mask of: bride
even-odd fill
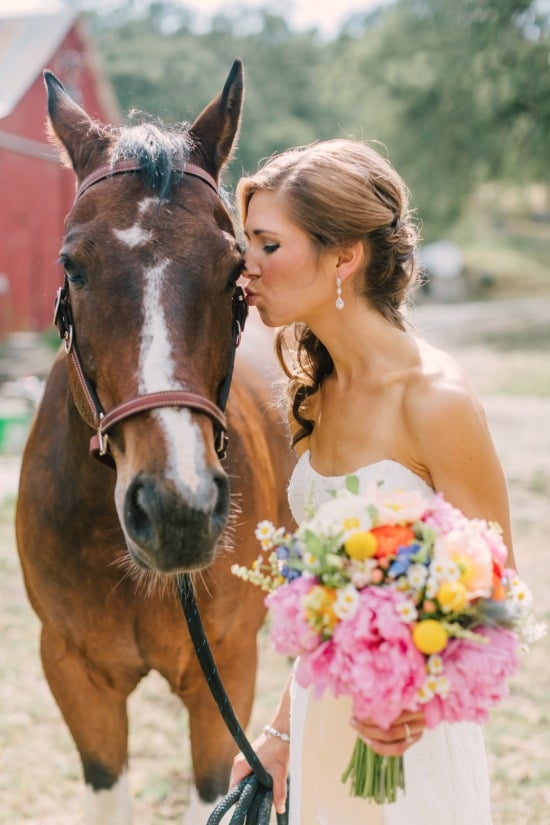
[[[289,484],[289,500],[296,521],[302,521],[305,509],[320,505],[353,471],[363,485],[375,481],[393,488],[440,492],[466,515],[500,523],[513,565],[507,490],[482,409],[457,363],[409,330],[402,309],[415,280],[414,250],[417,239],[403,182],[391,165],[369,146],[359,141],[338,139],[290,150],[269,160],[257,174],[240,180],[238,195],[247,243],[244,276],[248,279],[247,300],[269,327],[278,327],[277,349],[288,379],[289,417],[298,461]],[[282,812],[286,805],[286,777],[290,774],[289,812],[291,825],[437,825],[491,825],[489,783],[481,728],[471,723],[442,724],[426,732],[422,712],[405,712],[384,731],[367,719],[355,719],[345,697],[316,699],[291,677],[271,720],[253,746],[272,777],[275,810]],[[405,755],[406,791],[396,803],[380,806],[351,796],[340,780],[358,734],[380,755]],[[251,770],[242,755],[236,756],[230,784],[235,784]]]

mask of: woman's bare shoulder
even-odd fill
[[[418,362],[414,369],[410,371],[405,387],[404,400],[408,411],[425,416],[430,413],[446,412],[455,405],[459,405],[462,409],[470,405],[474,408],[480,409],[479,401],[461,365],[449,354],[423,341],[418,341]]]

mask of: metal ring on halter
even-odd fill
[[[405,740],[407,744],[411,744],[413,742],[413,738],[410,727],[407,723],[404,723],[405,736]]]

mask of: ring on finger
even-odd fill
[[[405,739],[405,740],[407,744],[411,744],[413,742],[413,738],[412,733],[410,727],[407,723],[404,723]]]

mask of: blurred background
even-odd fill
[[[230,197],[238,178],[277,150],[319,139],[348,136],[376,142],[407,182],[424,240],[418,255],[428,280],[417,296],[412,321],[434,344],[443,346],[463,364],[484,404],[509,483],[517,557],[547,620],[550,577],[546,546],[550,517],[550,0],[292,0],[225,2],[221,0],[0,0],[0,569],[2,573],[0,700],[7,723],[0,726],[0,823],[80,823],[80,775],[75,753],[39,670],[37,625],[23,592],[12,527],[20,458],[30,423],[58,343],[51,326],[54,295],[63,275],[56,261],[66,215],[74,193],[73,173],[61,166],[45,135],[46,107],[42,70],[48,66],[92,116],[113,124],[127,120],[130,109],[168,124],[191,121],[220,88],[236,55],[244,59],[246,96],[239,148],[223,180]],[[495,713],[487,729],[496,825],[544,825],[550,808],[550,701],[547,640],[529,654],[507,705]],[[185,806],[189,764],[182,755],[187,730],[179,707],[151,675],[133,699],[132,777],[140,823],[174,822]],[[262,638],[262,662],[254,724],[259,730],[286,674],[285,663],[276,663]]]

